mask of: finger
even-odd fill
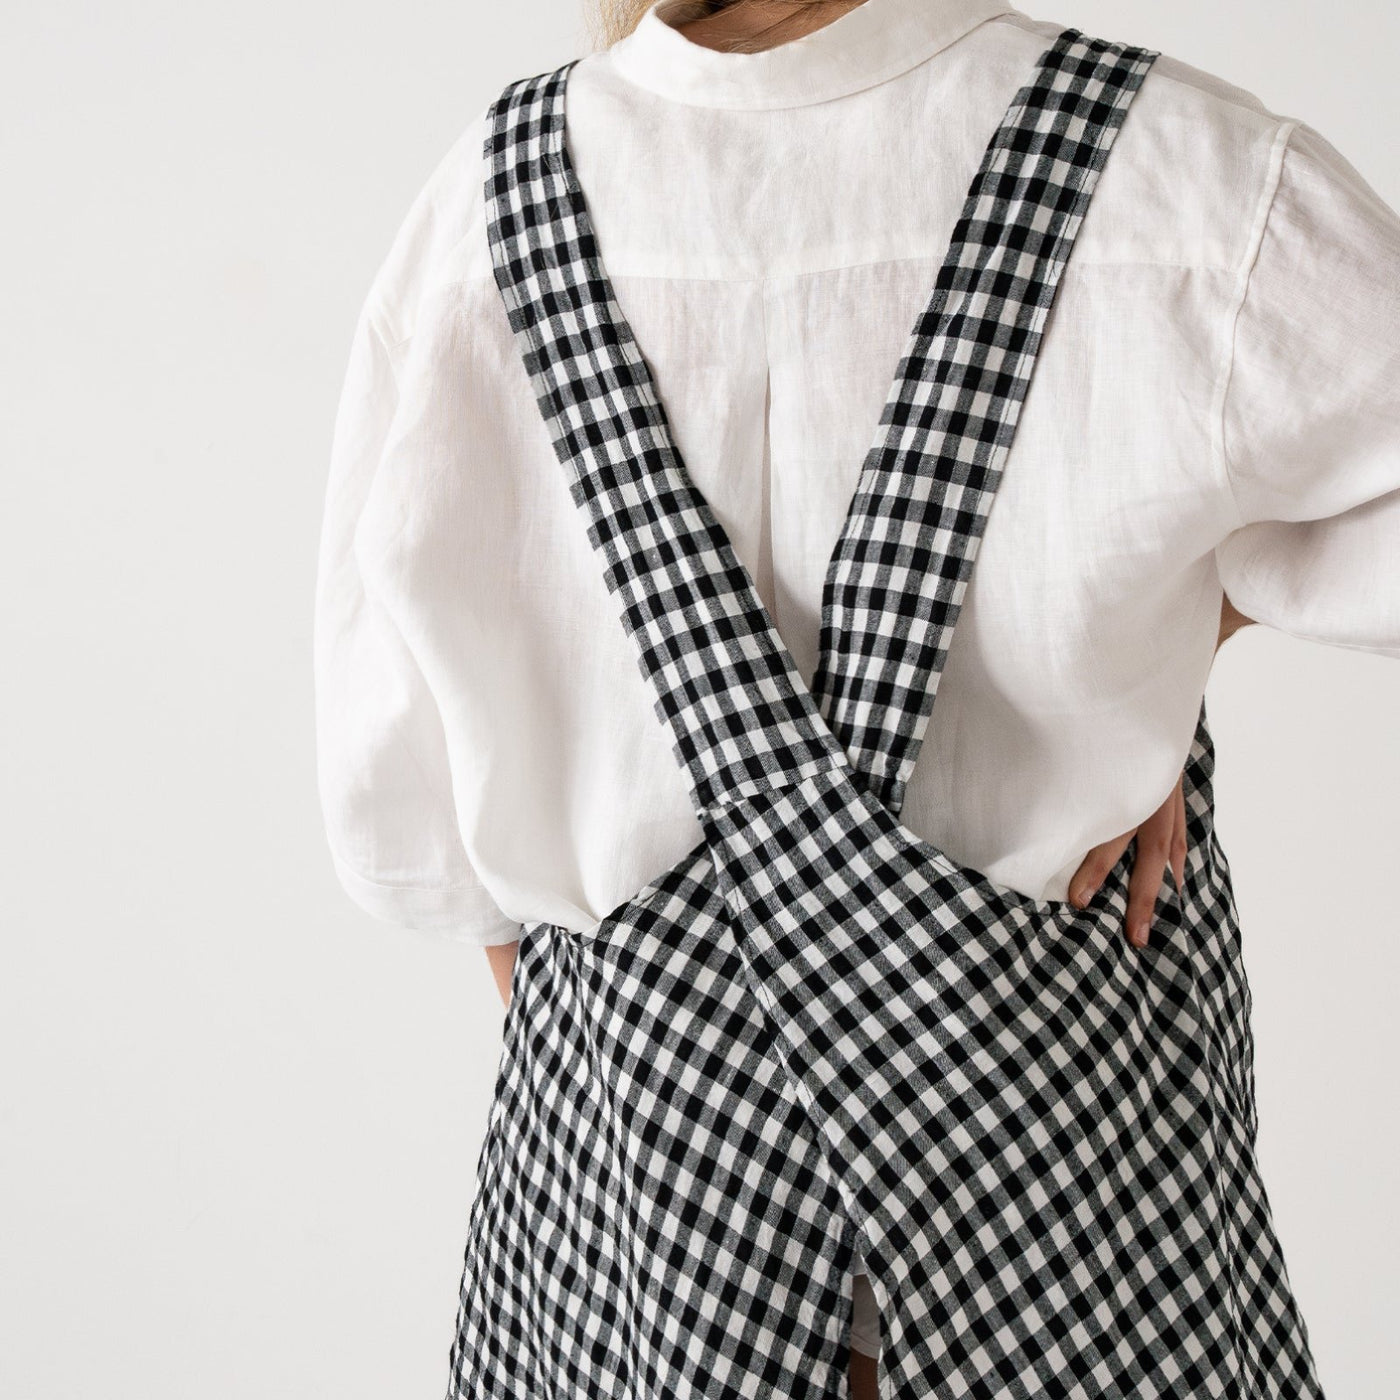
[[[1175,816],[1174,820],[1171,850],[1171,861],[1178,897],[1183,892],[1187,846],[1187,821],[1183,785],[1179,780],[1173,804]]]
[[[1158,808],[1136,831],[1137,843],[1130,880],[1126,930],[1131,943],[1140,948],[1147,944],[1151,921],[1164,873],[1170,859],[1176,824],[1176,802],[1180,785],[1179,781]]]
[[[1168,807],[1164,821],[1157,815],[1137,831],[1137,843],[1130,880],[1126,925],[1129,941],[1137,948],[1147,947],[1152,917],[1170,854],[1172,812]]]
[[[1162,877],[1172,857],[1172,843],[1176,835],[1176,800],[1181,782],[1177,779],[1177,784],[1166,796],[1166,800],[1137,830],[1137,848],[1133,856],[1133,874],[1128,882],[1128,904],[1127,923],[1128,941],[1136,948],[1145,948],[1149,934],[1152,930],[1152,914],[1156,908],[1156,897],[1162,888]]]
[[[1117,863],[1133,838],[1134,832],[1129,832],[1092,848],[1084,858],[1071,880],[1069,890],[1070,901],[1081,908],[1089,903],[1107,875]]]

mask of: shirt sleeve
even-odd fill
[[[440,931],[480,947],[515,941],[522,927],[497,907],[469,862],[458,828],[442,720],[430,690],[394,621],[368,590],[356,557],[355,535],[399,407],[398,368],[407,342],[394,324],[403,303],[397,262],[413,263],[424,242],[411,217],[381,272],[356,326],[334,428],[318,565],[314,648],[318,781],[328,840],[337,874],[349,896],[374,917],[405,928]]]
[[[1233,352],[1221,418],[1222,450],[1241,523],[1215,549],[1224,592],[1246,616],[1301,638],[1400,657],[1400,218],[1331,144],[1305,122],[1287,122],[1277,132],[1272,178],[1256,221],[1252,256],[1234,324]]]

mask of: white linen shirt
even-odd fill
[[[960,862],[1035,898],[1061,899],[1085,851],[1155,811],[1184,766],[1215,647],[1222,589],[1246,615],[1302,638],[1400,656],[1400,219],[1316,129],[1164,54],[1130,110],[1067,265],[901,819]],[[510,942],[532,920],[587,930],[692,849],[702,836],[684,780],[538,411],[493,278],[484,213],[483,110],[451,148],[413,205],[374,280],[357,326],[333,439],[316,604],[317,734],[321,794],[334,864],[349,894],[374,916],[484,944]],[[683,38],[664,4],[623,41],[581,60],[568,79],[568,141],[618,299],[654,374],[688,470],[735,544],[806,681],[816,665],[823,577],[901,352],[931,289],[974,170],[1010,99],[1060,29],[994,0],[868,0],[820,30],[759,54],[716,53]]]

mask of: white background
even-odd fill
[[[458,133],[508,80],[553,67],[589,45],[575,0],[485,5],[133,1],[117,6],[67,1],[13,9],[0,56],[0,626],[0,937],[0,1395],[5,1400],[437,1399],[443,1392],[473,1173],[495,1072],[501,1011],[481,952],[371,923],[340,892],[323,842],[314,776],[310,631],[316,546],[332,419],[357,309],[411,199]],[[1400,665],[1251,629],[1225,646],[1207,696],[1218,752],[1219,829],[1236,878],[1255,996],[1264,1173],[1329,1396],[1381,1400],[1394,1392],[1397,1222],[1393,1020],[1400,963],[1395,804],[1400,787]],[[1260,0],[1066,0],[1062,8],[1022,7],[1103,37],[1148,45],[1225,77],[1326,134],[1392,204],[1400,203],[1395,8]]]

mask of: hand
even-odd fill
[[[1071,879],[1069,895],[1071,902],[1083,908],[1091,899],[1136,836],[1137,845],[1130,877],[1126,931],[1129,941],[1139,949],[1147,945],[1152,915],[1165,870],[1169,862],[1179,894],[1183,883],[1186,851],[1186,818],[1182,780],[1179,776],[1173,790],[1157,810],[1140,826],[1091,849]]]
[[[1244,626],[1254,625],[1255,620],[1246,616],[1235,607],[1228,597],[1222,594],[1222,605],[1216,649],[1217,653],[1220,645]]]
[[[515,960],[519,947],[519,940],[509,943],[485,947],[485,951],[504,1006],[508,1008]]]
[[[1129,941],[1139,948],[1147,946],[1151,917],[1165,868],[1169,860],[1179,894],[1183,885],[1186,848],[1186,821],[1182,781],[1180,777],[1165,801],[1142,825],[1092,849],[1084,859],[1070,883],[1069,900],[1081,908],[1088,903],[1135,836],[1138,842],[1130,883],[1126,929]],[[1223,593],[1216,649],[1243,627],[1255,621],[1241,613]]]

